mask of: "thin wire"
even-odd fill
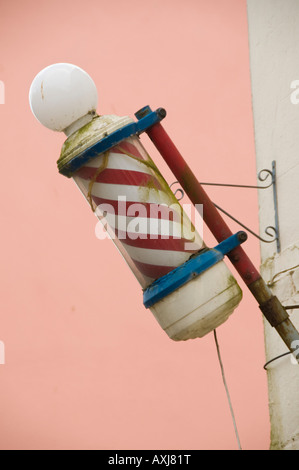
[[[281,274],[285,273],[294,269],[298,267],[299,267],[298,263],[297,265],[286,269],[279,272],[275,274],[272,278],[267,284],[268,286],[272,286],[273,283],[275,278]]]
[[[234,427],[238,445],[239,450],[243,450],[242,449],[240,442],[238,431],[234,414],[230,397],[225,377],[223,365],[221,358],[219,344],[217,338],[216,330],[214,330],[214,336],[217,352],[218,357],[221,370],[222,376],[223,381],[227,396],[231,413]]]
[[[264,364],[263,368],[266,370],[267,370],[267,366],[274,361],[278,360],[278,359],[290,354],[292,354],[291,350],[290,352],[289,350],[288,352],[284,353],[273,358]]]
[[[200,182],[201,185],[219,186],[226,187],[246,188],[261,189],[266,189],[270,187],[273,183],[271,182],[269,185],[265,186],[260,186],[246,185],[230,184],[218,183]]]

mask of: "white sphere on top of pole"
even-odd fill
[[[75,65],[67,63],[58,63],[49,66],[40,71],[34,79],[31,85],[29,93],[29,100],[32,112],[38,121],[46,127],[55,131],[64,131],[69,128],[72,124],[87,116],[86,123],[94,116],[98,102],[98,96],[95,84],[91,77],[83,70],[79,67]]]

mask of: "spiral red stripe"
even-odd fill
[[[174,269],[174,266],[157,266],[153,264],[149,264],[137,261],[133,259],[133,261],[136,266],[139,270],[141,272],[146,276],[152,279],[153,280],[157,279],[165,275]]]
[[[110,151],[112,153],[129,154],[134,156],[139,159],[144,160],[144,158],[143,156],[136,147],[136,146],[131,143],[127,140],[128,141],[124,141],[112,148]]]
[[[106,168],[96,177],[94,181],[103,183],[112,184],[130,185],[135,186],[154,187],[156,189],[162,190],[162,187],[158,180],[150,174],[139,171],[134,171],[118,169],[112,169]],[[77,175],[81,178],[88,180],[92,180],[95,176],[97,172],[96,168],[84,166],[77,171]]]

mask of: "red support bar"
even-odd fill
[[[166,162],[180,184],[194,205],[199,204],[203,204],[203,217],[204,221],[219,243],[226,239],[233,234],[193,173],[176,147],[173,143],[160,123],[157,123],[148,128],[146,132]],[[299,340],[299,334],[290,319],[285,309],[277,298],[273,296],[271,291],[247,255],[239,245],[227,255],[259,304],[260,308],[262,312],[269,322],[276,330],[291,352],[296,351],[296,346]]]

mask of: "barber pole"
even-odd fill
[[[85,196],[90,202],[92,209],[109,222],[110,227],[139,272],[140,278],[143,277],[142,287],[145,287],[183,263],[189,258],[191,254],[197,252],[205,246],[189,220],[189,228],[187,218],[171,191],[137,137],[132,137],[125,140],[102,155],[88,162],[75,173],[73,178]],[[192,244],[193,249],[187,249]],[[106,212],[105,218],[101,213]]]
[[[73,179],[85,197],[92,210],[108,227],[109,234],[139,282],[143,290],[143,302],[145,307],[150,309],[165,332],[174,340],[185,340],[203,336],[222,324],[236,308],[242,297],[241,289],[223,261],[224,256],[245,241],[247,237],[243,231],[233,235],[212,249],[207,247],[180,205],[163,177],[141,143],[139,135],[159,122],[163,113],[159,111],[139,115],[137,123],[131,118],[112,115],[96,115],[97,93],[93,81],[82,69],[71,64],[54,64],[41,71],[34,79],[30,89],[30,104],[34,115],[41,123],[52,130],[63,131],[68,137],[64,144],[57,164],[60,173]]]

